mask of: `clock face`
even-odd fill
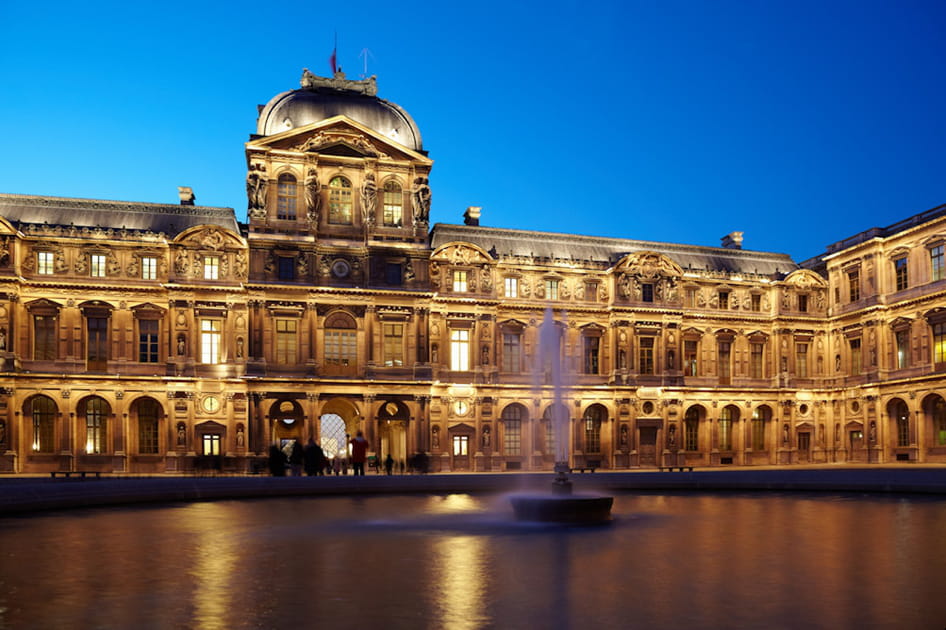
[[[209,413],[214,413],[220,409],[220,402],[215,396],[209,396],[204,399],[202,404],[205,411]]]
[[[332,265],[331,270],[333,275],[337,278],[342,278],[347,277],[350,271],[350,266],[348,262],[344,260],[338,259]]]
[[[465,401],[456,401],[454,404],[454,411],[456,415],[461,416],[465,416],[469,411],[469,404]]]

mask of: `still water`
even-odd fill
[[[946,628],[946,499],[781,494],[628,494],[615,497],[615,523],[604,528],[574,529],[514,523],[505,498],[461,495],[354,498],[298,498],[205,503],[144,508],[103,509],[0,520],[0,628],[351,628],[388,630],[392,628]]]

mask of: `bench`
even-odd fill
[[[97,479],[101,479],[101,472],[97,471],[52,471],[50,474],[51,478],[55,479],[58,477],[62,477],[69,479],[75,476],[81,479],[85,479],[87,476],[91,476]]]
[[[676,470],[680,472],[684,472],[685,468],[689,472],[693,472],[694,468],[693,466],[687,466],[660,466],[658,471],[662,472],[665,470],[672,472]]]
[[[582,473],[588,472],[590,473],[594,473],[597,467],[590,466],[588,467],[582,467],[570,468],[569,472],[573,473],[577,472]]]

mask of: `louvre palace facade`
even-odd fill
[[[232,209],[197,206],[189,189],[180,188],[180,202],[168,205],[0,194],[0,472],[30,474],[77,470],[141,474],[191,471],[208,465],[235,473],[255,471],[271,445],[314,438],[331,454],[345,455],[345,435],[363,430],[375,457],[427,454],[433,471],[551,470],[557,447],[551,417],[567,417],[570,464],[618,470],[663,466],[794,465],[826,462],[946,462],[946,205],[855,235],[800,264],[781,254],[743,250],[740,232],[728,235],[720,248],[481,227],[479,207],[467,208],[462,225],[429,224],[431,161],[417,126],[403,109],[376,96],[376,82],[317,77],[305,70],[300,88],[277,95],[260,109],[256,132],[246,144],[248,221],[241,224]],[[558,357],[543,357],[540,347],[548,337],[557,340]]]

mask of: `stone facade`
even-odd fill
[[[552,470],[556,450],[551,422],[555,404],[568,422],[567,438],[572,466],[612,469],[665,466],[790,465],[821,462],[946,462],[946,206],[835,243],[821,256],[799,264],[783,255],[741,249],[742,234],[728,236],[719,248],[480,227],[478,207],[468,210],[465,225],[429,225],[431,161],[420,147],[419,133],[404,111],[338,76],[328,84],[304,78],[302,89],[278,96],[262,113],[278,110],[288,121],[279,132],[253,135],[246,145],[248,222],[241,225],[230,208],[156,204],[0,195],[0,472],[30,474],[70,470],[159,474],[212,467],[241,472],[257,471],[270,445],[312,438],[343,456],[346,433],[364,430],[373,455],[402,461],[425,452],[433,470]],[[541,349],[550,337],[560,342],[561,383]],[[305,119],[299,106],[323,108],[325,118]],[[260,119],[260,131],[283,124]]]

